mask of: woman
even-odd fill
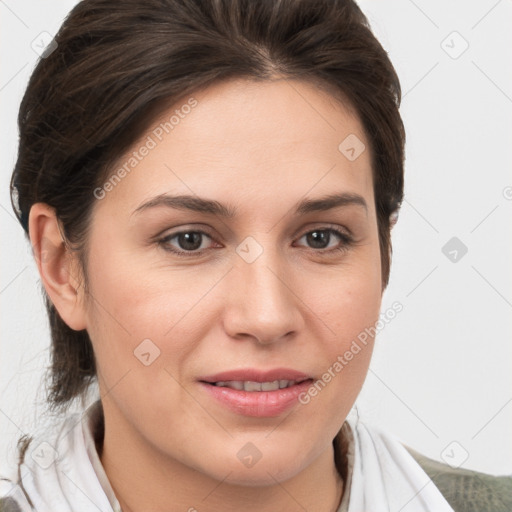
[[[404,128],[399,114],[400,82],[389,60],[354,2],[284,0],[279,2],[165,0],[127,1],[84,0],[73,10],[33,73],[20,109],[20,149],[12,180],[14,209],[31,242],[45,292],[52,336],[52,408],[63,410],[97,381],[100,398],[87,409],[20,441],[20,461],[17,482],[2,482],[3,510],[71,511],[214,510],[414,511],[510,510],[511,480],[447,468],[405,448],[392,437],[346,418],[364,382],[370,361],[383,293],[388,282],[391,254],[390,232],[403,198]]]

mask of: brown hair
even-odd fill
[[[403,198],[404,128],[399,112],[401,97],[399,80],[386,52],[371,32],[367,19],[353,0],[142,0],[82,0],[69,14],[55,38],[56,48],[40,59],[31,77],[21,104],[18,119],[20,137],[18,155],[11,182],[11,195],[15,212],[26,232],[30,207],[37,202],[46,203],[55,209],[67,242],[80,256],[85,276],[87,231],[95,198],[92,191],[104,182],[114,163],[145,131],[157,106],[164,101],[171,106],[177,99],[221,80],[240,78],[270,80],[277,76],[310,81],[331,91],[356,111],[364,127],[370,146],[382,268],[382,290],[387,286],[391,262],[390,215],[399,209]],[[82,396],[96,376],[94,356],[87,331],[74,331],[64,323],[46,295],[52,340],[48,402],[52,408],[66,407],[73,398]]]

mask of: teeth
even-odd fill
[[[214,384],[217,386],[222,387],[227,387],[238,390],[243,390],[244,388],[244,383],[241,381],[220,381]]]
[[[276,381],[261,383],[261,390],[264,391],[271,391],[278,390],[279,388],[279,380],[274,380]]]
[[[220,381],[213,384],[216,386],[221,387],[225,387],[237,390],[242,390],[250,392],[268,391],[272,391],[285,388],[290,387],[294,385],[300,381],[288,380],[277,380],[268,382],[240,381]]]
[[[261,391],[262,389],[262,383],[255,382],[251,381],[245,381],[244,384],[244,390],[247,391],[251,392],[254,391]]]

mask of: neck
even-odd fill
[[[343,492],[343,481],[335,465],[334,448],[332,444],[307,467],[288,480],[267,486],[245,486],[230,484],[225,481],[219,481],[195,470],[167,456],[153,447],[129,428],[112,429],[105,417],[105,430],[100,459],[123,512],[140,512],[148,510],[148,504],[153,512],[211,512],[215,511],[232,512],[243,510],[247,512],[263,512],[279,510],[283,512],[294,512],[308,510],[319,512],[337,512]]]

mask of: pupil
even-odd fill
[[[180,234],[178,238],[179,244],[182,249],[189,250],[194,250],[199,248],[201,244],[201,234],[197,232],[189,232]]]
[[[313,231],[307,235],[308,241],[314,248],[324,248],[328,245],[330,237],[330,233],[326,231]]]

